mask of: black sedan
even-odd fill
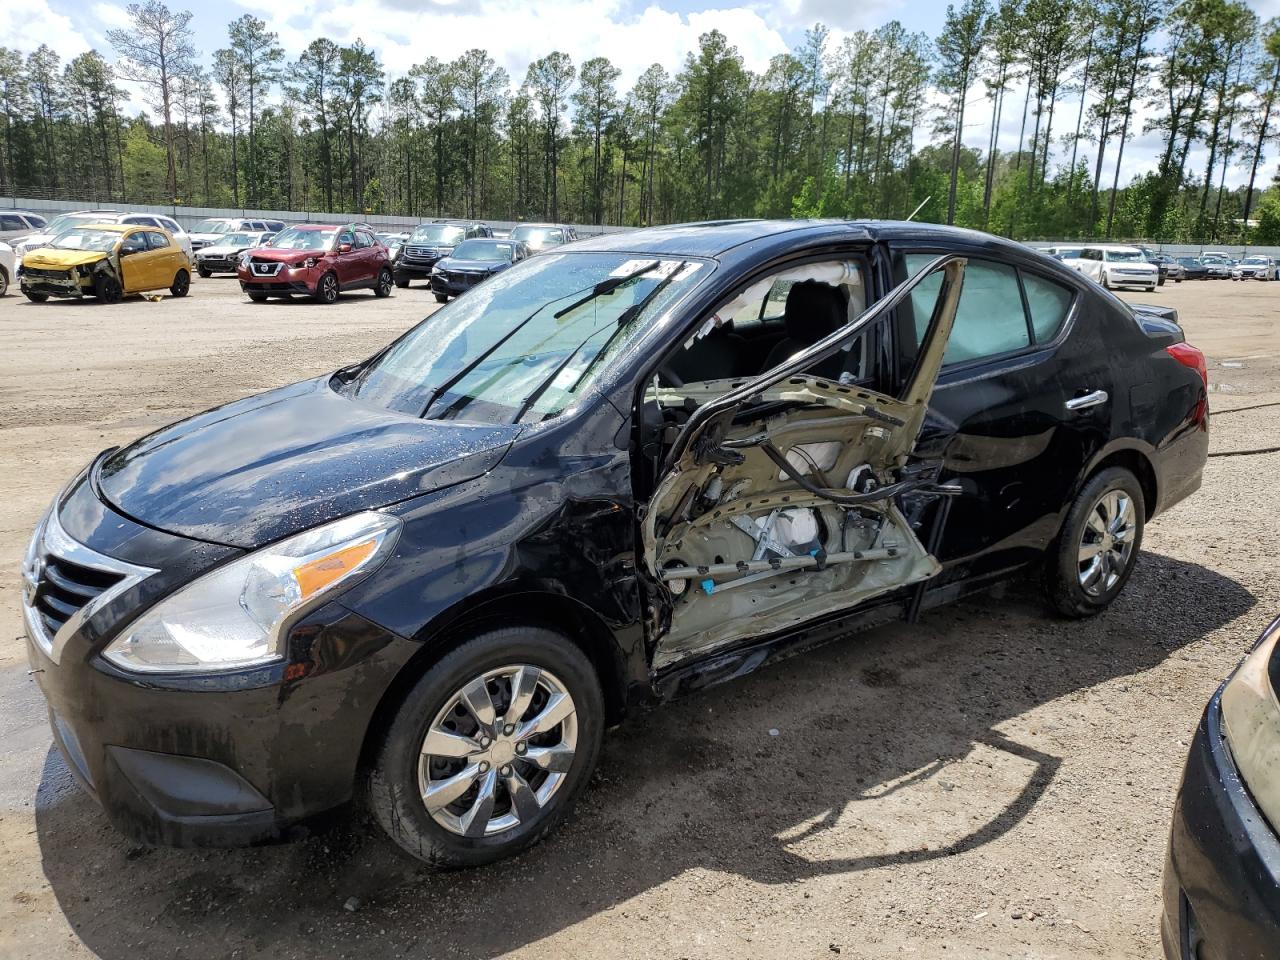
[[[1179,257],[1176,261],[1183,266],[1185,279],[1190,280],[1207,280],[1210,278],[1208,270],[1204,264],[1196,258],[1188,257]]]
[[[451,297],[456,297],[492,276],[505,270],[529,256],[528,250],[523,243],[509,240],[489,239],[474,239],[465,241],[457,246],[452,254],[436,262],[430,276],[431,288],[438,302],[444,303]]]
[[[436,312],[366,361],[212,410],[100,455],[57,496],[35,532],[23,566],[23,606],[33,673],[48,701],[54,737],[70,768],[121,829],[150,842],[201,844],[263,841],[364,796],[377,819],[404,849],[436,865],[473,865],[513,854],[548,834],[587,786],[606,729],[644,702],[692,691],[887,617],[913,617],[1014,575],[1035,574],[1056,614],[1086,617],[1112,604],[1134,570],[1147,521],[1199,488],[1209,442],[1205,361],[1169,316],[1137,311],[1049,257],[985,234],[910,223],[725,221],[612,234],[523,261]]]
[[[1194,738],[1177,797],[1164,876],[1162,939],[1167,960],[1280,957],[1280,776],[1280,621],[1279,617],[1268,626],[1253,649],[1209,703]]]

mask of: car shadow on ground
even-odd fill
[[[1122,599],[1106,614],[1085,622],[1054,621],[1023,588],[1000,600],[983,598],[931,613],[919,624],[882,627],[643,714],[607,738],[600,768],[574,819],[547,841],[517,859],[474,871],[435,874],[409,858],[366,823],[340,827],[296,843],[245,850],[174,850],[137,847],[112,830],[51,750],[36,800],[38,837],[46,877],[78,938],[104,960],[152,956],[256,957],[355,954],[491,956],[529,944],[640,895],[689,869],[727,873],[768,885],[924,860],[974,849],[1008,832],[1027,816],[1052,782],[1062,760],[1030,734],[1008,735],[997,727],[1045,703],[1114,679],[1141,673],[1250,610],[1255,600],[1241,585],[1203,566],[1148,553]],[[934,790],[929,818],[899,801],[922,788]],[[1155,601],[1169,609],[1158,620],[1147,615]],[[1188,731],[1202,705],[1187,703]]]

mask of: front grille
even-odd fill
[[[23,273],[27,276],[62,281],[69,280],[70,272],[66,270],[61,270],[31,267],[24,267]]]
[[[278,274],[283,265],[280,261],[265,260],[255,257],[251,259],[251,271],[254,276],[263,276],[272,277]]]
[[[49,635],[53,636],[74,615],[108,589],[125,579],[122,574],[99,570],[48,554],[40,569],[35,587],[34,606]]]
[[[28,550],[22,569],[22,604],[28,635],[54,662],[58,662],[66,636],[74,633],[80,621],[125,590],[155,572],[99,553],[73,539],[63,531],[55,513],[51,513]]]
[[[438,259],[439,255],[435,248],[415,246],[409,246],[404,249],[404,254],[407,258],[415,260],[433,260]]]

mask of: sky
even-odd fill
[[[674,74],[702,32],[717,28],[736,46],[750,70],[763,71],[771,57],[800,45],[805,29],[819,20],[831,29],[830,51],[847,32],[876,27],[896,17],[908,29],[935,36],[946,12],[947,0],[756,0],[752,2],[677,0],[286,0],[287,16],[272,16],[262,2],[228,0],[215,4],[192,4],[195,44],[208,62],[213,50],[226,45],[226,24],[246,11],[265,19],[292,60],[315,37],[324,35],[341,44],[360,38],[376,52],[391,78],[430,56],[449,61],[472,47],[484,47],[518,83],[530,61],[558,48],[578,62],[603,54],[622,70],[619,88],[626,91],[644,69],[656,61]],[[105,31],[129,24],[125,3],[105,0],[23,0],[22,30],[6,37],[5,44],[29,51],[46,42],[66,60],[93,47],[114,59]],[[1161,147],[1158,133],[1141,133],[1145,116],[1138,114],[1137,133],[1126,146],[1120,183],[1154,169]],[[993,117],[981,85],[972,89],[965,119],[965,143],[985,150]],[[1010,90],[998,140],[1001,150],[1017,149],[1023,91]],[[1055,130],[1064,134],[1074,128],[1079,100],[1060,101],[1055,114]],[[1262,20],[1280,15],[1280,0],[1250,0],[1249,4]],[[1192,151],[1189,168],[1201,174],[1207,158],[1202,151]],[[1245,168],[1228,171],[1227,185],[1238,185],[1248,180]],[[1273,156],[1259,174],[1265,183],[1279,167]],[[931,140],[929,126],[919,131],[917,144]],[[183,0],[168,0],[172,9],[184,8]],[[1055,146],[1055,159],[1062,159],[1066,148]],[[1082,141],[1081,150],[1091,156],[1092,146]]]

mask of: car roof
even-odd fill
[[[83,228],[89,229],[89,228],[122,233],[137,229],[158,229],[147,225],[114,223],[108,222],[100,223],[94,222],[84,224]]]
[[[961,244],[1015,257],[1046,256],[1019,243],[974,230],[917,222],[873,220],[722,220],[679,224],[606,234],[581,240],[571,246],[573,251],[603,251],[719,258],[749,245],[751,250],[762,254],[779,253],[797,245],[824,242],[870,242],[906,239],[927,245],[935,244],[944,247]]]

